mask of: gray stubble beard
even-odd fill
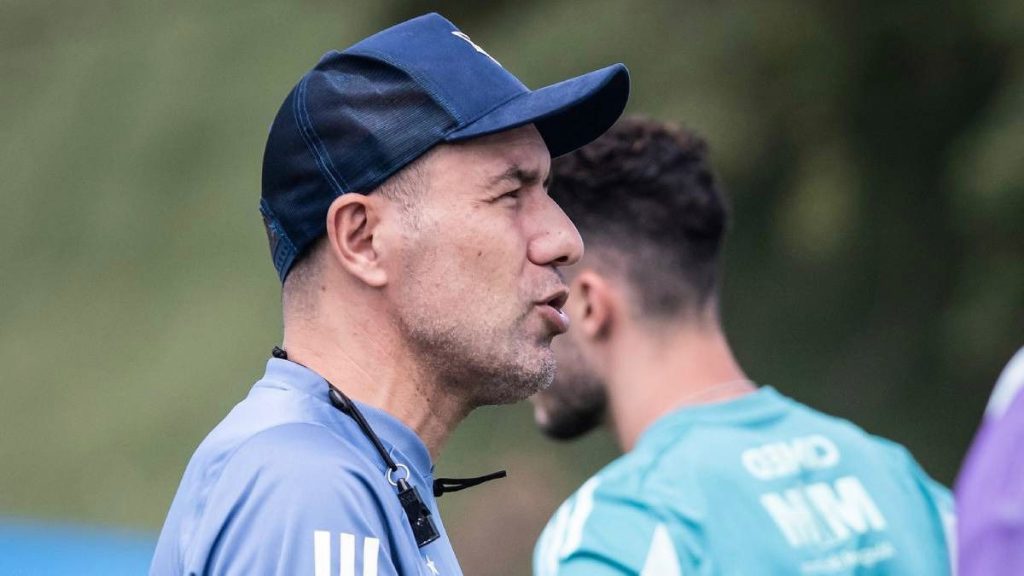
[[[445,326],[439,319],[413,318],[400,318],[401,329],[424,371],[424,376],[434,381],[438,387],[458,396],[470,410],[479,406],[509,404],[518,402],[551,385],[555,374],[555,362],[548,345],[540,343],[547,350],[536,367],[516,359],[537,355],[537,350],[526,344],[518,346],[522,350],[517,350],[510,335],[501,335],[493,328],[481,335],[455,323]],[[525,317],[521,317],[515,324],[521,326]]]

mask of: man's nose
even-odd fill
[[[533,228],[527,254],[530,261],[537,265],[544,266],[565,266],[577,263],[583,255],[584,249],[583,242],[576,227],[558,205],[549,197],[545,195],[543,209],[538,212],[532,220]]]

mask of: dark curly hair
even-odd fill
[[[634,116],[622,119],[603,136],[587,146],[552,162],[553,179],[550,194],[577,226],[590,252],[599,252],[600,267],[623,273],[639,301],[642,314],[655,317],[703,312],[709,303],[717,300],[720,253],[729,218],[727,201],[717,184],[708,161],[708,145],[698,136],[673,125]]]

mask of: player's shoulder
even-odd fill
[[[292,422],[277,425],[258,432],[241,442],[230,456],[225,466],[225,471],[245,471],[254,474],[256,478],[269,477],[278,480],[356,476],[362,477],[374,474],[380,466],[366,455],[364,450],[353,439],[338,433],[319,423],[303,422]]]
[[[605,466],[585,481],[563,501],[551,519],[551,524],[558,524],[560,516],[564,516],[574,509],[576,516],[583,514],[587,516],[594,510],[604,511],[622,508],[651,512],[658,506],[658,499],[648,490],[644,489],[654,462],[649,455],[640,455],[630,452],[620,456]]]
[[[534,551],[535,574],[606,574],[615,565],[614,573],[671,573],[645,570],[645,560],[652,556],[652,549],[663,550],[667,556],[666,565],[678,566],[678,555],[690,549],[696,538],[693,531],[700,524],[687,497],[672,498],[654,479],[653,473],[657,471],[657,459],[649,455],[630,452],[618,458],[586,481],[558,507],[541,534]],[[688,496],[694,493],[678,486],[674,493]]]
[[[690,474],[685,468],[671,465],[664,451],[643,451],[633,450],[618,457],[588,479],[566,500],[565,505],[572,507],[584,506],[607,510],[622,510],[627,509],[654,517],[661,517],[667,514],[678,515],[682,511],[693,508],[700,499],[699,487],[690,478]]]
[[[789,399],[796,422],[795,427],[813,433],[827,436],[829,440],[839,444],[844,453],[857,452],[859,457],[881,459],[894,463],[900,464],[913,459],[908,450],[902,445],[890,439],[869,432],[859,425],[846,418],[828,413],[795,400]]]
[[[582,494],[598,502],[603,501],[646,509],[654,513],[660,509],[669,509],[675,514],[683,510],[693,510],[702,507],[703,496],[700,478],[715,474],[714,449],[709,447],[706,441],[709,434],[716,436],[724,429],[709,430],[702,423],[689,420],[681,413],[668,415],[648,429],[633,448],[606,465],[579,488],[572,498],[578,498]]]
[[[268,428],[253,435],[240,444],[224,465],[221,474],[211,486],[204,516],[219,521],[227,518],[234,509],[256,510],[282,518],[318,519],[325,522],[331,519],[320,515],[331,509],[335,515],[350,517],[377,517],[376,512],[384,508],[388,498],[383,464],[370,459],[364,448],[350,439],[316,423],[287,423]]]
[[[389,500],[383,465],[369,460],[362,445],[322,424],[311,422],[292,422],[271,426],[243,439],[226,459],[221,475],[210,484],[204,505],[184,529],[193,533],[183,555],[185,566],[199,573],[234,573],[234,568],[222,572],[217,568],[240,565],[249,566],[254,573],[277,573],[281,566],[291,566],[295,572],[312,573],[313,560],[330,549],[329,536],[348,535],[380,547],[382,558],[393,550],[387,540],[390,530],[387,509],[393,498]]]
[[[684,412],[669,416],[652,427],[632,450],[616,459],[596,474],[586,486],[596,498],[631,499],[652,507],[663,505],[674,510],[689,510],[698,515],[704,507],[705,489],[709,483],[733,482],[742,483],[747,479],[742,457],[745,453],[780,443],[779,438],[793,437],[792,441],[820,442],[841,453],[848,462],[873,462],[872,467],[880,464],[891,473],[910,477],[924,475],[908,450],[897,442],[870,433],[849,420],[823,412],[773,391],[752,400],[773,409],[753,413],[747,405],[739,418],[723,417],[725,406],[718,407],[715,418],[694,417]]]
[[[858,425],[844,418],[825,413],[797,402],[793,401],[808,419],[812,419],[816,422],[806,427],[834,442],[846,463],[870,467],[872,476],[884,476],[901,484],[907,489],[924,490],[931,498],[942,501],[949,500],[950,496],[949,489],[934,481],[920,465],[907,447],[897,441],[867,431]]]

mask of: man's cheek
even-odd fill
[[[459,260],[463,271],[490,284],[494,284],[493,288],[502,288],[507,290],[516,272],[519,268],[513,252],[488,239],[484,238],[471,242],[459,251]]]

